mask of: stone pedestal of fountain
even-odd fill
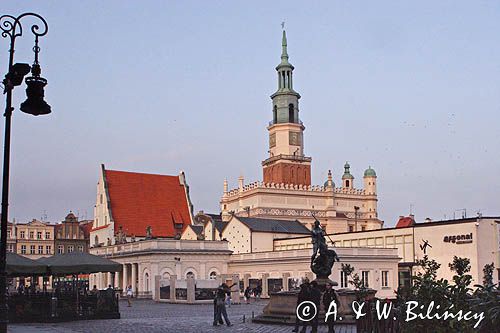
[[[268,305],[263,309],[263,313],[253,319],[253,322],[271,324],[290,325],[294,325],[296,320],[296,309],[297,305],[298,291],[280,291],[282,292],[271,293]],[[351,303],[356,300],[356,293],[354,290],[346,289],[340,289],[336,290],[339,302],[337,319],[343,318],[340,322],[348,324],[351,323],[355,323]],[[322,303],[319,312],[319,325],[325,325],[325,316],[326,310]],[[367,289],[368,297],[372,297],[375,295],[376,291],[372,289]]]

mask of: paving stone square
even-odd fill
[[[43,324],[39,323],[33,324],[10,324],[8,333],[80,333],[84,332],[107,333],[136,333],[140,332],[153,333],[168,332],[205,333],[218,333],[247,332],[263,333],[274,332],[278,333],[287,332],[292,332],[293,326],[288,326],[256,324],[251,322],[252,312],[256,315],[261,313],[268,301],[264,300],[248,304],[233,305],[227,308],[229,318],[234,326],[230,327],[224,326],[212,326],[213,316],[213,305],[200,305],[156,303],[150,300],[136,300],[130,308],[124,300],[120,302],[121,319],[109,320],[93,320]],[[336,325],[336,332],[347,333],[355,332],[355,327],[348,325]],[[328,332],[325,326],[319,328],[318,332],[323,333]],[[245,316],[245,322],[242,321]]]

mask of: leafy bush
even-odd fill
[[[476,285],[475,291],[471,288],[472,276],[467,274],[470,270],[470,259],[455,256],[452,263],[447,266],[455,273],[451,284],[445,279],[437,279],[437,272],[441,265],[425,256],[416,262],[420,267],[419,271],[413,278],[413,284],[407,292],[398,292],[398,302],[402,309],[401,314],[406,313],[407,301],[415,301],[420,305],[427,306],[434,301],[434,309],[440,308],[436,312],[441,314],[446,310],[457,315],[461,310],[463,315],[470,311],[474,313],[484,313],[484,318],[476,329],[472,328],[478,320],[474,319],[469,321],[453,318],[448,320],[435,318],[429,319],[416,319],[408,322],[400,317],[400,325],[403,332],[434,332],[438,333],[459,332],[500,332],[500,294],[497,286],[492,284],[493,265],[486,265],[482,272],[486,275],[483,280],[484,285]],[[422,311],[425,315],[426,311]]]

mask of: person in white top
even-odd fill
[[[129,285],[126,290],[126,294],[128,303],[128,307],[131,307],[131,300],[133,296],[132,286],[130,285]]]

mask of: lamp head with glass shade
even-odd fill
[[[20,109],[22,112],[36,116],[50,114],[51,112],[51,108],[49,104],[44,100],[44,88],[47,84],[47,80],[40,76],[41,72],[41,68],[38,62],[38,54],[40,50],[38,46],[38,35],[35,40],[35,45],[33,48],[35,55],[35,59],[34,63],[31,67],[31,72],[32,76],[26,78],[25,81],[27,86],[26,91],[27,97],[26,101],[21,104]]]

